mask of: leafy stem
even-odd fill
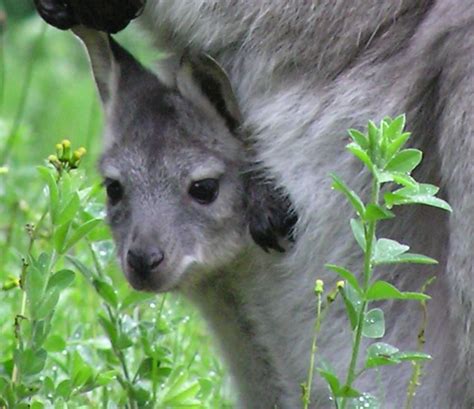
[[[338,274],[345,282],[345,287],[341,293],[352,330],[352,353],[345,381],[342,385],[337,375],[330,367],[323,368],[318,371],[326,381],[335,399],[335,404],[344,409],[357,397],[359,402],[364,400],[364,408],[379,408],[376,397],[357,391],[353,386],[359,376],[366,370],[408,361],[413,362],[414,370],[407,397],[407,407],[410,407],[421,376],[421,362],[431,358],[422,352],[426,319],[423,319],[419,337],[419,349],[413,352],[401,352],[394,346],[381,342],[370,343],[365,352],[365,361],[362,368],[358,368],[359,357],[363,338],[376,339],[382,338],[385,333],[385,322],[383,310],[379,308],[369,309],[371,301],[400,300],[415,300],[421,302],[425,315],[427,295],[422,292],[403,292],[390,283],[379,279],[373,279],[374,267],[386,264],[393,265],[403,263],[436,264],[436,260],[420,254],[408,253],[409,246],[387,238],[377,238],[376,231],[378,222],[394,218],[395,214],[390,210],[395,206],[419,204],[437,207],[444,210],[451,211],[449,204],[436,196],[439,189],[435,186],[417,182],[410,174],[422,161],[422,152],[413,148],[402,149],[411,134],[404,132],[405,115],[393,119],[384,117],[379,126],[370,121],[366,133],[352,129],[348,131],[353,141],[346,147],[357,159],[361,161],[371,174],[371,195],[367,204],[341,179],[332,174],[333,188],[343,193],[355,211],[358,217],[350,222],[353,235],[364,253],[362,273],[358,276],[345,267],[332,264],[325,265],[328,269]],[[400,188],[393,190],[389,190],[381,196],[382,185],[387,183]]]
[[[345,384],[347,388],[351,388],[357,376],[356,368],[360,351],[360,347],[363,333],[363,328],[369,302],[364,296],[357,319],[357,327],[354,339],[353,346],[349,368],[347,375]],[[365,240],[366,246],[364,250],[363,288],[363,293],[366,294],[369,288],[371,278],[373,273],[372,260],[377,220],[368,221],[365,231]],[[380,192],[380,185],[374,176],[372,183],[372,202],[376,205],[378,205]],[[341,409],[345,408],[347,400],[343,399],[341,406]]]
[[[18,322],[18,317],[25,317],[26,313],[27,299],[26,283],[27,277],[27,270],[29,265],[27,259],[23,259],[22,268],[20,276],[20,286],[22,290],[21,306],[20,313],[16,316],[15,322]],[[27,231],[30,237],[27,252],[28,257],[31,257],[34,244],[37,237],[37,233],[42,225],[46,217],[49,212],[49,206],[43,212],[38,222],[34,227],[30,225],[27,226]],[[17,363],[15,361],[12,372],[12,383],[14,384],[18,382],[20,376]],[[18,348],[21,348],[21,339],[18,339]]]

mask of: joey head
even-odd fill
[[[173,84],[164,85],[157,75],[141,66],[133,57],[106,34],[76,26],[74,31],[83,41],[88,49],[94,74],[106,114],[105,150],[100,161],[100,167],[107,193],[108,220],[117,244],[119,260],[128,280],[137,290],[166,291],[177,287],[185,279],[192,279],[194,271],[214,271],[233,262],[253,242],[249,231],[263,248],[282,249],[277,237],[286,235],[294,222],[294,217],[289,212],[288,201],[280,192],[262,184],[263,189],[255,188],[258,177],[253,171],[245,172],[249,165],[239,124],[240,116],[229,82],[222,69],[210,57],[186,55],[175,66]],[[279,226],[272,218],[276,214],[282,221]],[[256,208],[262,216],[262,221],[252,210]]]

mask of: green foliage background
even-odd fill
[[[99,103],[82,46],[71,34],[48,27],[35,16],[30,3],[13,0],[4,0],[0,7],[6,18],[1,27],[0,44],[0,288],[20,278],[23,258],[27,256],[29,238],[25,230],[25,225],[37,223],[48,204],[48,191],[37,171],[37,165],[45,165],[45,158],[54,151],[55,144],[67,137],[75,147],[84,146],[88,152],[81,166],[85,174],[85,184],[95,187],[100,181],[94,168],[101,146],[100,136],[102,121]],[[160,379],[166,389],[183,372],[181,389],[192,386],[191,408],[230,408],[228,386],[223,384],[224,373],[216,357],[207,331],[197,312],[177,296],[160,296],[141,297],[137,304],[124,310],[124,319],[131,328],[147,321],[158,330],[156,340],[149,340],[164,349],[163,367],[169,368]],[[55,311],[47,344],[48,358],[37,380],[41,382],[50,379],[55,386],[47,395],[42,389],[31,402],[37,402],[35,408],[58,407],[56,396],[61,382],[77,375],[76,371],[85,365],[98,375],[114,368],[110,343],[97,317],[107,303],[77,271],[74,284],[63,291]],[[21,310],[22,290],[16,288],[0,290],[0,398],[4,398],[1,387],[12,378],[13,355],[17,342],[14,331],[14,319]],[[69,400],[64,399],[64,407],[124,407],[128,405],[123,386],[113,379],[108,385],[83,393],[78,389]],[[133,294],[116,265],[112,243],[108,232],[100,227],[100,240],[93,243],[109,283],[116,291],[119,301]],[[132,42],[139,58],[148,62],[159,57],[151,49],[140,32],[132,27],[119,40],[126,45]],[[130,331],[132,345],[124,350],[130,370],[135,373],[146,358],[136,332]],[[95,262],[85,243],[79,243],[70,253],[90,268]],[[37,256],[51,247],[51,238],[46,235],[36,241],[33,253]],[[100,192],[94,212],[103,216],[103,194]],[[144,407],[185,407],[171,401],[166,404],[158,402]],[[58,267],[74,269],[65,259]],[[145,382],[140,386],[148,390],[151,386]],[[157,314],[160,304],[163,308],[162,314]]]

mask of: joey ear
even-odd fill
[[[102,102],[105,108],[118,89],[122,89],[127,87],[127,82],[136,77],[137,73],[146,71],[135,58],[119,45],[109,34],[81,26],[76,26],[71,29],[83,42],[87,50],[89,57],[92,70]]]
[[[228,77],[225,71],[213,58],[206,54],[194,54],[186,53],[181,60],[176,79],[176,85],[181,94],[198,108],[210,115],[218,115],[224,120],[228,128],[233,132],[241,125],[241,115],[239,107]]]

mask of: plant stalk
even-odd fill
[[[318,291],[317,298],[317,313],[312,344],[311,353],[310,364],[306,386],[303,397],[304,409],[308,409],[311,401],[311,392],[313,381],[315,360],[315,356],[317,351],[317,342],[322,320],[321,314],[322,306],[322,294]]]
[[[367,311],[368,303],[364,296],[358,317],[357,326],[348,373],[345,384],[350,389],[357,377],[356,368],[360,351],[365,316]],[[366,246],[364,256],[363,283],[363,289],[364,295],[366,294],[370,284],[370,280],[372,276],[373,269],[372,264],[376,225],[376,221],[371,221],[367,224],[365,240],[366,238]],[[378,204],[380,191],[380,185],[374,175],[372,183],[371,199],[373,204]],[[344,398],[341,405],[341,409],[345,409],[347,401],[348,399]]]

